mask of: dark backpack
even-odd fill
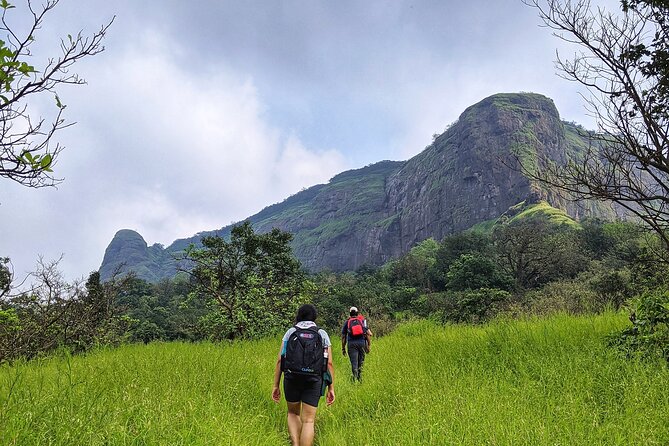
[[[352,338],[359,339],[363,337],[366,333],[366,329],[363,324],[364,318],[360,315],[358,316],[349,318],[348,323],[348,332]]]
[[[326,368],[327,364],[324,357],[324,349],[322,339],[318,331],[318,327],[300,328],[295,325],[295,331],[289,337],[286,346],[285,354],[282,358],[282,371],[287,375],[322,376]]]

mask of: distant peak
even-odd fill
[[[543,95],[536,93],[531,93],[522,92],[518,93],[501,93],[495,94],[484,99],[469,108],[476,108],[494,106],[499,108],[512,110],[525,109],[531,109],[547,111],[558,115],[557,109],[552,99]]]
[[[129,229],[122,229],[118,231],[117,231],[114,237],[115,238],[121,238],[125,239],[134,238],[138,238],[144,240],[143,238],[137,231]]]

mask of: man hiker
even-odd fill
[[[315,430],[314,425],[319,398],[326,392],[326,405],[330,405],[335,401],[334,378],[330,339],[326,331],[316,326],[317,310],[312,304],[305,304],[298,308],[294,326],[288,329],[283,337],[275,368],[272,395],[272,399],[278,403],[281,397],[280,380],[283,373],[283,388],[288,411],[287,422],[290,439],[293,446],[313,446]]]
[[[347,353],[346,346],[348,342],[348,354],[351,364],[353,382],[356,380],[361,381],[361,375],[365,354],[369,352],[371,332],[367,325],[367,321],[363,315],[359,314],[357,307],[353,306],[349,310],[350,316],[344,324],[341,331],[342,339],[342,353],[345,357]]]

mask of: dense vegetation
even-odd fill
[[[669,357],[669,277],[666,265],[653,259],[658,240],[633,223],[588,220],[578,223],[542,202],[515,207],[496,221],[439,241],[427,238],[402,257],[379,268],[362,267],[358,271],[338,274],[325,271],[312,276],[302,272],[290,251],[291,235],[277,230],[266,234],[256,234],[249,223],[235,227],[229,240],[211,236],[202,247],[187,249],[186,258],[193,268],[154,285],[128,275],[102,284],[94,272],[85,284],[64,284],[51,264],[37,275],[43,281],[29,292],[1,300],[0,307],[0,361],[21,357],[32,358],[65,346],[76,353],[100,344],[184,340],[254,339],[277,334],[290,325],[297,305],[306,302],[315,303],[321,314],[320,325],[336,331],[351,304],[361,308],[379,336],[391,332],[398,323],[419,317],[442,323],[482,323],[498,316],[547,315],[555,313],[586,314],[629,307],[632,324],[609,341],[628,355]]]
[[[498,321],[482,326],[460,325],[443,327],[427,321],[404,324],[390,335],[377,340],[367,361],[362,385],[348,381],[349,367],[346,357],[335,355],[337,401],[331,408],[321,407],[316,421],[316,442],[322,445],[504,444],[509,445],[665,445],[669,440],[667,380],[669,371],[662,363],[629,361],[605,347],[604,336],[626,325],[625,316],[607,313],[597,316],[560,316],[519,321]],[[0,366],[0,444],[50,444],[55,446],[72,444],[273,445],[288,443],[284,407],[271,402],[272,369],[279,346],[278,339],[218,344],[173,342],[126,346],[73,357],[65,354],[43,360]]]

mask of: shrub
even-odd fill
[[[530,314],[543,315],[547,315],[562,312],[575,315],[601,311],[607,306],[598,295],[588,284],[581,280],[571,280],[567,281],[562,281],[552,282],[537,290],[533,290],[526,293],[523,298],[523,305]]]
[[[646,292],[630,301],[630,320],[633,325],[609,337],[609,344],[629,356],[650,357],[662,357],[669,362],[669,290],[657,290]]]
[[[510,301],[511,295],[509,292],[494,288],[482,288],[475,290],[471,290],[453,293],[453,299],[451,299],[451,308],[446,310],[444,314],[444,319],[455,322],[481,323],[489,320],[498,314],[506,303]]]
[[[624,271],[608,271],[600,274],[591,279],[590,284],[591,288],[598,296],[600,301],[604,304],[608,304],[612,305],[614,309],[618,310],[625,302],[633,296],[633,290],[630,284],[630,272]]]
[[[426,318],[430,316],[437,316],[441,318],[445,305],[451,294],[447,292],[438,292],[434,293],[422,294],[411,302],[411,310],[416,316]]]

